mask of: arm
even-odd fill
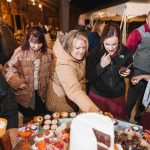
[[[102,74],[105,69],[106,68],[103,68],[100,64],[100,55],[97,51],[95,52],[91,52],[87,58],[86,70],[86,74],[87,78],[89,81],[89,82],[93,82],[97,80],[98,77]]]
[[[3,74],[6,80],[13,89],[17,90],[21,85],[25,83],[25,80],[24,79],[20,77],[21,67],[20,61],[19,58],[21,54],[21,50],[20,52],[19,49],[16,49],[13,55],[10,60],[6,63],[3,70]]]
[[[129,49],[129,51],[133,54],[134,54],[136,50],[138,45],[141,41],[141,35],[138,30],[135,30],[131,32],[127,40],[127,43],[126,44]]]
[[[99,110],[99,109],[91,100],[83,90],[81,84],[78,80],[76,71],[72,66],[66,65],[60,65],[56,67],[56,71],[60,82],[65,91],[68,98],[78,105],[81,110],[85,112],[98,112]]]
[[[150,79],[150,75],[148,75],[142,74],[144,75],[139,75],[131,78],[131,81],[133,85],[137,84],[140,80],[144,79],[145,80],[149,80]]]

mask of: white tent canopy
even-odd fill
[[[127,21],[130,22],[129,20],[136,21],[138,21],[138,19],[136,20],[131,20],[135,17],[146,15],[147,15],[150,10],[150,0],[129,0],[131,1],[122,4],[107,8],[93,12],[85,14],[82,14],[80,17],[91,20],[93,23],[93,19],[100,18],[106,20],[110,19],[108,20],[116,20],[114,21],[120,20],[121,22],[120,28],[121,26],[121,29],[123,25],[123,43],[127,42],[126,41],[126,25]],[[144,18],[141,20],[141,18],[139,18],[139,22],[140,20],[143,21]]]
[[[150,0],[129,0],[131,1],[122,4],[111,7],[104,9],[89,13],[86,14],[82,14],[81,16],[86,19],[90,19],[91,17],[95,19],[95,18],[99,18],[119,16],[124,17],[122,16],[126,15],[127,19],[134,17],[145,15],[150,11]]]

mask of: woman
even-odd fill
[[[54,54],[53,58],[52,67],[51,71],[52,71],[47,94],[47,103],[46,103],[49,110],[61,112],[64,111],[70,112],[75,111],[79,111],[79,107],[82,111],[87,112],[94,112],[99,111],[99,109],[91,100],[86,94],[85,91],[85,83],[86,85],[85,76],[85,57],[87,50],[88,46],[88,42],[86,37],[85,36],[82,32],[75,30],[71,30],[68,34],[64,35],[61,39],[58,38],[55,43],[53,49]]]
[[[94,25],[88,38],[89,44],[88,52],[89,51],[90,52],[95,48],[99,46],[101,41],[101,34],[105,25],[105,21],[100,20],[96,20],[95,24]]]
[[[90,97],[93,101],[102,111],[106,111],[111,113],[116,117],[121,119],[125,119],[125,86],[124,77],[130,74],[130,69],[126,68],[126,69],[123,74],[119,75],[119,69],[120,71],[121,67],[125,67],[130,66],[128,65],[132,63],[132,57],[128,50],[127,51],[126,47],[121,44],[121,35],[120,30],[118,25],[114,23],[110,23],[105,26],[103,31],[101,37],[102,44],[100,49],[97,49],[91,53],[90,54],[87,59],[87,77],[89,81],[90,87],[89,95]]]
[[[14,51],[18,46],[17,40],[15,38],[12,31],[11,32],[11,28],[1,19],[3,18],[0,18],[0,60],[1,64],[3,64],[4,66],[5,62],[6,62],[10,59]]]
[[[49,49],[47,49],[47,47],[44,35],[42,31],[43,30],[38,27],[32,27],[28,32],[25,38],[23,45],[17,48],[14,53],[10,60],[5,64],[4,68],[3,73],[6,79],[15,92],[16,97],[17,101],[19,104],[19,111],[23,113],[23,115],[27,116],[32,117],[35,115],[39,115],[43,114],[48,113],[48,110],[46,109],[44,104],[47,90],[47,83],[49,76],[49,71],[51,59],[51,53]]]

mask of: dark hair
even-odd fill
[[[114,23],[115,22],[111,22],[107,24],[106,24],[101,35],[101,37],[102,49],[104,49],[103,43],[105,39],[109,38],[113,36],[117,36],[118,38],[118,50],[120,50],[122,41],[121,31],[118,24]]]
[[[44,34],[41,28],[37,26],[33,26],[35,27],[30,28],[26,36],[22,45],[22,49],[25,50],[29,50],[30,46],[29,41],[30,38],[31,42],[36,43],[42,43],[41,53],[46,53],[47,49],[47,46]]]

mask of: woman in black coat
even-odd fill
[[[101,36],[101,42],[102,42],[99,48],[94,50],[88,55],[87,60],[87,78],[89,82],[89,95],[90,97],[97,106],[103,111],[109,112],[113,114],[115,118],[125,119],[125,91],[126,87],[125,86],[124,77],[129,75],[130,73],[130,69],[126,68],[125,72],[123,74],[119,74],[119,70],[123,67],[128,67],[128,65],[132,63],[132,56],[129,52],[127,48],[121,43],[121,35],[120,30],[118,25],[114,23],[110,23],[105,26]]]
[[[5,80],[2,74],[0,72],[0,115],[1,119],[3,117],[7,119],[8,121],[8,128],[17,128],[18,126],[18,112],[17,105],[16,101],[15,96],[12,90]]]

